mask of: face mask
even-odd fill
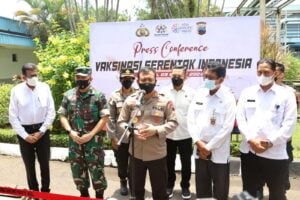
[[[36,77],[27,78],[26,83],[30,86],[35,87],[36,86],[38,81],[38,77],[34,76]]]
[[[120,83],[122,83],[122,85],[125,89],[129,89],[131,86],[133,82],[132,80],[124,80]]]
[[[142,83],[144,84],[139,84],[139,86],[141,90],[145,90],[147,94],[151,93],[153,90],[155,86],[155,84],[151,83]]]
[[[205,88],[206,88],[210,90],[212,90],[216,88],[215,80],[213,80],[205,79],[204,84]]]
[[[182,79],[178,77],[173,77],[172,80],[173,85],[178,87],[179,86],[183,84],[183,79]]]
[[[83,89],[87,88],[90,84],[89,80],[77,80],[76,83],[79,89]]]
[[[266,86],[273,82],[273,77],[271,76],[268,77],[263,75],[259,75],[261,76],[258,76],[258,83],[263,86]]]

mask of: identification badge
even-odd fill
[[[216,123],[216,117],[215,110],[214,108],[212,115],[210,119],[210,123],[213,127]]]

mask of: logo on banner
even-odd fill
[[[139,27],[136,31],[136,36],[139,37],[148,37],[150,34],[149,30],[148,30],[143,23],[142,25],[141,23],[140,28]]]
[[[158,36],[168,36],[167,30],[167,26],[163,24],[160,24],[156,26],[155,31],[156,33],[153,35]]]
[[[204,35],[206,32],[206,22],[198,22],[196,23],[197,25],[197,33],[200,35]]]
[[[175,33],[188,33],[192,32],[192,26],[191,26],[187,23],[184,23],[180,24],[173,24],[171,28],[172,32]]]

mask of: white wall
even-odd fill
[[[12,79],[13,76],[17,74],[21,74],[21,68],[23,64],[30,62],[38,64],[38,60],[36,57],[33,52],[33,49],[23,49],[10,47],[6,47],[0,46],[0,82],[4,80],[8,80]],[[16,54],[17,56],[17,62],[13,62],[12,59],[12,54]]]

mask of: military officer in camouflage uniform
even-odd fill
[[[146,173],[148,169],[152,188],[152,195],[154,200],[165,200],[169,198],[166,193],[167,185],[167,175],[166,152],[166,135],[175,130],[178,125],[172,102],[165,97],[154,90],[156,83],[156,74],[153,68],[142,68],[138,73],[138,83],[141,90],[145,90],[146,93],[143,98],[143,102],[136,117],[134,119],[134,125],[137,129],[134,134],[135,138],[134,150],[135,152],[134,157],[130,156],[130,166],[134,166],[134,180],[130,177],[131,186],[134,187],[136,200],[140,200],[144,199],[145,188],[144,190]],[[117,122],[124,130],[133,114],[136,106],[138,97],[142,92],[138,91],[126,99]],[[131,144],[128,152],[132,155]]]
[[[117,144],[119,141],[121,133],[120,129],[117,125],[117,121],[124,102],[127,97],[137,90],[131,87],[134,80],[134,71],[131,69],[122,69],[120,72],[120,81],[123,87],[112,93],[109,102],[109,106],[110,114],[109,119],[107,125],[107,132],[110,139],[112,143],[112,147],[114,151],[118,166],[118,175],[120,179],[120,195],[128,195],[127,181],[128,175],[128,166],[129,156],[128,147],[129,149],[128,139],[124,139],[119,146]]]
[[[63,98],[61,106],[59,109],[60,119],[62,125],[69,134],[69,158],[71,165],[72,175],[77,188],[80,192],[82,197],[89,197],[88,189],[90,185],[88,172],[89,170],[93,186],[96,192],[96,198],[103,198],[104,191],[107,187],[107,183],[104,174],[104,152],[102,148],[103,144],[103,135],[100,134],[100,131],[104,126],[108,119],[108,106],[104,95],[90,86],[92,80],[91,73],[91,68],[87,67],[79,67],[75,69],[76,78],[75,76],[77,87],[66,92]]]

